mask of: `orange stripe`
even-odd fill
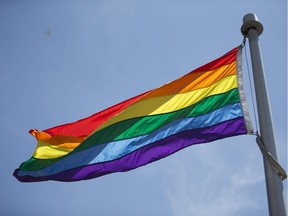
[[[33,156],[36,158],[40,159],[55,158],[61,156],[62,156],[73,150],[82,142],[87,138],[85,137],[81,137],[65,136],[59,135],[51,136],[47,133],[35,130],[34,130],[30,132],[33,136],[35,136],[38,141],[36,149]]]
[[[150,98],[168,95],[183,93],[207,87],[215,83],[228,76],[232,75],[236,75],[236,61],[231,63],[223,66],[213,70],[208,71],[194,72],[193,71],[183,76],[178,79],[164,85],[158,88],[151,91],[143,97],[138,101],[137,102]]]

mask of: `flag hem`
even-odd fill
[[[243,74],[242,59],[242,45],[240,45],[239,47],[238,45],[238,50],[236,58],[237,68],[236,66],[237,74],[237,79],[240,102],[242,109],[244,119],[246,126],[248,135],[249,134],[254,134],[254,131],[251,122],[247,103],[246,96],[244,88]]]

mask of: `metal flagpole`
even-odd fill
[[[274,136],[273,124],[270,111],[270,107],[269,100],[266,88],[266,83],[262,58],[261,52],[258,40],[258,36],[263,32],[263,26],[258,20],[257,16],[251,12],[250,14],[246,14],[243,18],[243,24],[241,28],[242,34],[249,39],[249,42],[254,81],[256,98],[258,110],[258,115],[260,130],[260,136],[264,145],[274,158],[277,160],[277,154]],[[269,210],[270,216],[286,216],[286,211],[283,196],[283,186],[281,177],[275,171],[265,156],[264,159],[264,167],[265,171],[266,185],[268,200]]]

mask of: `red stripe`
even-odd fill
[[[192,71],[191,73],[200,72],[202,71],[213,70],[227,64],[229,64],[235,61],[236,61],[237,51],[238,51],[238,47],[236,47],[224,55],[217,59],[213,60],[213,61],[206,64]]]
[[[103,123],[110,118],[120,112],[133,103],[138,100],[146,94],[149,92],[146,92],[141,94],[124,101],[92,115],[92,116],[82,119],[78,120],[78,121],[53,127],[45,130],[42,132],[45,132],[52,136],[58,135],[75,136],[81,136],[79,137],[87,136]]]
[[[110,107],[91,116],[77,121],[72,123],[65,124],[44,130],[44,131],[52,136],[56,135],[77,136],[84,137],[82,136],[87,136],[99,127],[103,123],[110,118],[123,110],[133,103],[141,98],[149,92],[149,91],[131,98],[127,100]],[[213,70],[227,64],[231,63],[236,60],[236,54],[239,48],[235,48],[221,57],[200,67],[194,70],[189,73],[201,72],[202,71]]]

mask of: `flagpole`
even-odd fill
[[[277,160],[277,152],[275,143],[274,134],[273,124],[271,116],[269,100],[266,88],[266,83],[264,70],[258,36],[262,34],[263,30],[263,26],[258,20],[257,16],[252,13],[248,13],[243,18],[243,24],[241,28],[242,34],[249,39],[249,42],[254,81],[256,98],[258,110],[258,115],[260,131],[260,135],[264,144],[273,157]],[[269,216],[285,216],[286,213],[283,195],[283,187],[282,180],[272,167],[266,158],[264,156],[264,166],[269,210]]]

